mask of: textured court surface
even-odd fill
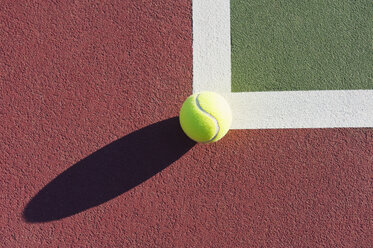
[[[5,247],[262,247],[369,247],[373,242],[371,234],[373,207],[373,129],[234,130],[218,143],[210,145],[194,145],[180,130],[177,118],[179,107],[192,90],[192,1],[158,1],[102,1],[56,2],[2,1],[0,5],[0,189],[0,243]]]
[[[352,1],[348,0],[315,0],[309,1],[295,0],[231,0],[232,66],[232,91],[238,92],[253,91],[334,90],[373,89],[373,49],[372,45],[373,35],[373,2],[369,0]]]

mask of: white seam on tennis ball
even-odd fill
[[[219,124],[216,118],[212,115],[204,110],[200,105],[198,98],[200,95],[199,93],[196,98],[196,104],[199,109],[205,114],[211,118],[212,118],[215,123],[217,131],[216,132],[212,139],[209,140],[205,142],[201,142],[203,143],[207,143],[213,141],[217,136],[220,130]]]

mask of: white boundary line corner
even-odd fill
[[[347,127],[373,127],[373,90],[344,90],[322,91],[291,91],[269,92],[251,92],[231,93],[231,47],[230,24],[230,0],[193,0],[193,92],[208,91],[214,91],[223,95],[231,105],[233,113],[233,120],[232,129],[255,129],[278,128],[324,128]]]

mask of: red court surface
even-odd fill
[[[207,145],[194,144],[182,132],[178,123],[178,111],[184,99],[192,93],[192,1],[140,0],[126,1],[1,1],[0,6],[0,164],[1,193],[0,198],[0,245],[4,247],[371,247],[373,224],[373,129],[234,130],[218,143]]]

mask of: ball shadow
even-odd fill
[[[167,167],[178,159],[196,144],[184,135],[180,127],[177,116],[151,125],[136,131],[126,136],[115,141],[90,155],[63,172],[59,175],[36,194],[26,206],[23,212],[24,221],[33,223],[44,222],[61,219],[81,212],[88,209],[106,202],[120,195],[142,183]]]

